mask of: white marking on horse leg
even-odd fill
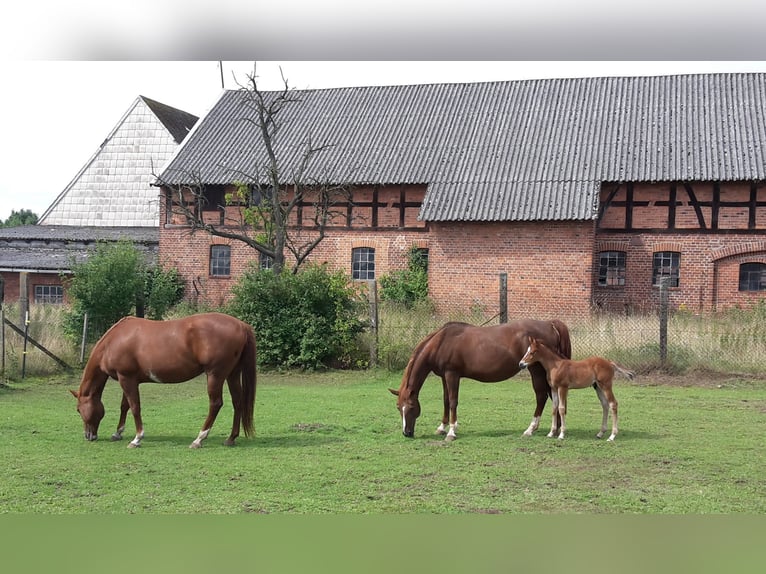
[[[402,406],[402,431],[405,432],[406,430],[406,417],[405,419],[406,406]]]
[[[447,432],[447,426],[445,423],[441,423],[437,428],[435,432],[437,433],[435,434],[446,434]]]
[[[611,405],[612,423],[612,432],[610,436],[607,440],[609,441],[613,441],[618,433],[618,424],[617,409],[615,405]]]
[[[449,425],[449,430],[445,438],[446,441],[452,441],[456,439],[457,438],[456,434],[456,430],[458,426],[457,420],[455,423]]]
[[[530,436],[538,429],[540,421],[540,416],[534,416],[529,426],[522,436]]]
[[[133,440],[128,444],[128,448],[137,448],[141,446],[141,441],[144,436],[144,434],[143,429],[141,432],[137,434]]]
[[[206,439],[210,431],[209,429],[207,430],[203,430],[199,433],[197,438],[191,443],[190,448],[199,448],[202,446],[202,442]]]

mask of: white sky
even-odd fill
[[[41,215],[90,158],[137,97],[141,95],[200,116],[214,104],[221,92],[221,69],[217,61],[22,61],[0,61],[0,77],[5,79],[0,95],[0,156],[3,168],[0,180],[0,220],[5,220],[13,210],[29,209]],[[766,61],[705,62],[701,61],[490,61],[274,61],[257,63],[257,73],[262,89],[281,88],[280,66],[292,88],[315,88],[424,83],[489,81],[531,78],[618,75],[653,75],[725,71],[766,71]],[[223,61],[223,79],[226,89],[237,89],[236,81],[244,82],[247,73],[252,73],[254,62]]]
[[[223,60],[225,88],[234,89],[258,60],[259,85],[265,89],[280,88],[280,64],[292,88],[304,88],[525,79],[529,78],[750,71],[766,72],[766,43],[763,38],[766,4],[763,0],[728,0],[724,5],[696,0],[625,0],[536,0],[532,3],[509,0],[287,0],[245,3],[235,0],[190,3],[177,0],[135,0],[119,3],[96,0],[41,0],[13,5],[0,20],[0,221],[6,219],[12,210],[30,209],[40,216],[91,157],[139,94],[200,116],[215,103],[222,89],[218,60]]]

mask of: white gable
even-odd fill
[[[129,227],[157,227],[159,223],[159,189],[150,185],[154,180],[152,172],[157,174],[179,145],[140,96],[120,121],[95,154],[41,217],[38,224],[46,225]]]

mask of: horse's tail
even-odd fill
[[[550,322],[559,335],[557,351],[560,355],[567,359],[571,359],[572,353],[570,334],[567,325],[563,322],[554,318]]]
[[[254,332],[251,326],[247,325],[245,330],[246,332],[246,338],[245,345],[240,360],[241,379],[243,392],[242,403],[242,410],[241,419],[245,436],[249,437],[254,434],[253,416],[256,393],[257,378],[256,367],[257,358],[256,341]]]
[[[610,361],[611,364],[617,372],[628,379],[633,380],[635,376],[635,372],[629,370],[619,365],[612,361]]]

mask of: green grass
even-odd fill
[[[143,415],[146,435],[140,449],[126,449],[134,431],[131,417],[122,443],[108,441],[116,425],[120,395],[117,382],[109,381],[104,396],[107,411],[97,443],[86,442],[69,388],[76,388],[79,380],[26,380],[0,389],[0,513],[279,514],[503,513],[540,514],[688,514],[735,513],[764,514],[766,506],[762,451],[766,427],[766,382],[734,379],[707,386],[659,385],[647,377],[632,383],[619,381],[614,389],[620,404],[620,432],[614,444],[593,438],[600,423],[600,405],[591,389],[570,392],[567,438],[562,442],[545,436],[550,425],[550,405],[537,434],[529,439],[521,436],[531,417],[534,401],[527,374],[499,384],[482,384],[466,380],[461,386],[459,440],[447,444],[432,434],[441,417],[441,385],[435,377],[428,378],[421,394],[422,413],[413,440],[404,439],[394,399],[385,388],[398,387],[400,375],[380,372],[260,374],[255,416],[256,436],[228,449],[221,444],[230,431],[231,409],[228,398],[203,449],[188,449],[206,415],[207,403],[203,378],[179,385],[142,384]]]

